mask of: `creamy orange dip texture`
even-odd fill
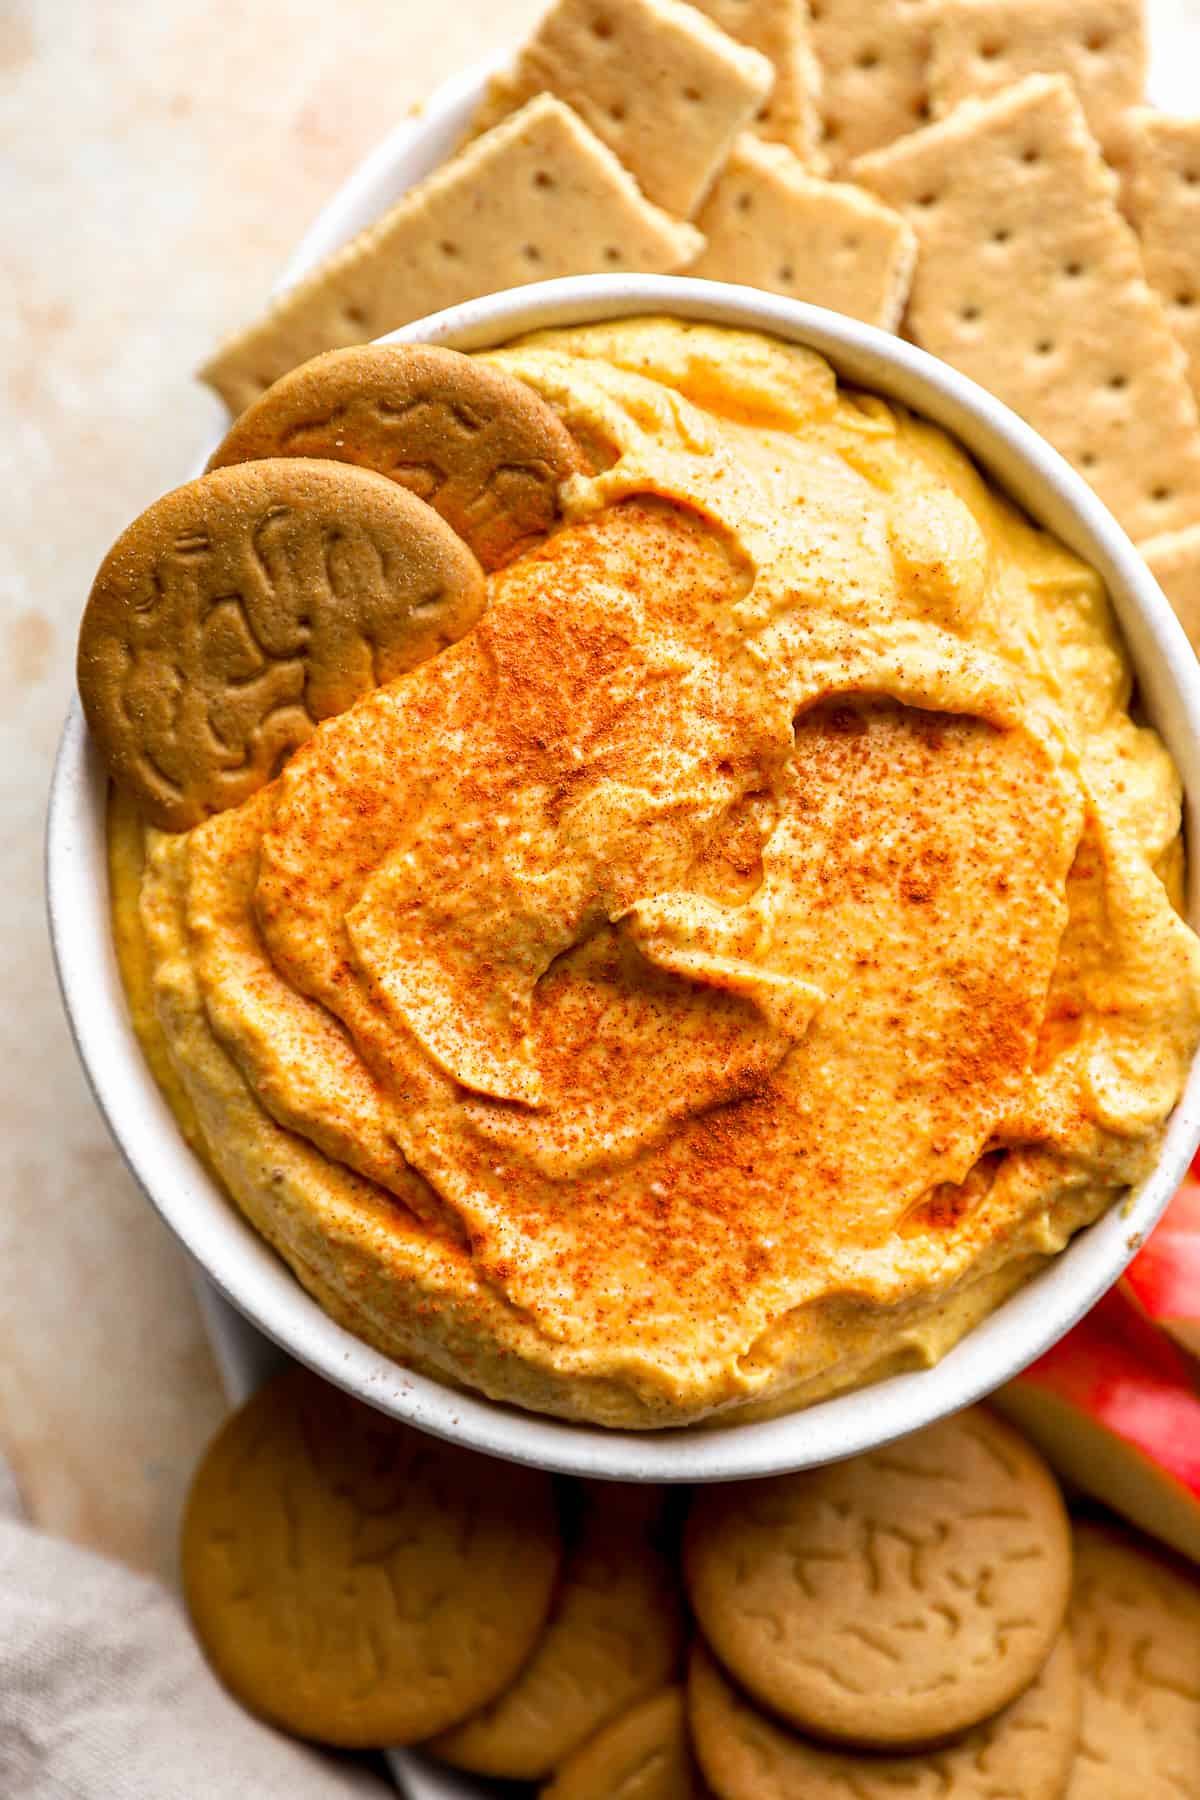
[[[1200,1031],[1198,944],[1173,908],[1181,876],[1178,780],[1156,736],[1129,719],[1130,673],[1097,575],[1015,512],[941,432],[874,397],[843,390],[820,356],[754,335],[648,320],[537,336],[495,357],[558,407],[601,472],[567,484],[563,528],[491,581],[490,611],[462,642],[326,723],[256,799],[178,837],[124,824],[113,834],[119,926],[135,1009],[185,1118],[237,1203],[335,1318],[405,1363],[527,1407],[622,1427],[675,1425],[738,1408],[780,1409],[936,1356],[1149,1169]]]

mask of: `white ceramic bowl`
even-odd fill
[[[891,1379],[771,1422],[638,1434],[574,1426],[460,1394],[404,1370],[329,1320],[190,1155],[145,1066],[128,1022],[110,938],[105,854],[105,778],[76,704],[67,722],[52,791],[47,841],[47,880],[52,937],[66,1008],[93,1091],[132,1172],[160,1213],[222,1293],[274,1343],[374,1406],[424,1429],[493,1454],[566,1472],[626,1480],[709,1481],[819,1465],[896,1437],[967,1405],[1011,1377],[1059,1338],[1114,1281],[1165,1206],[1200,1139],[1200,1074],[1197,1067],[1171,1121],[1156,1172],[1133,1196],[1081,1236],[1046,1270],[968,1335],[935,1369]],[[1126,537],[1083,481],[1013,413],[968,380],[903,341],[830,313],[746,289],[678,279],[616,276],[558,281],[478,300],[397,332],[394,338],[479,350],[537,327],[657,312],[753,327],[819,349],[853,383],[902,400],[953,433],[1026,510],[1095,566],[1109,586],[1137,670],[1141,699],[1184,775],[1190,842],[1200,843],[1200,670],[1166,601]],[[292,281],[432,167],[453,143],[484,78],[478,70],[455,83],[368,160],[314,227],[284,276]],[[1192,922],[1200,925],[1200,859],[1192,858],[1190,902]]]

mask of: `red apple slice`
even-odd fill
[[[1146,1318],[1161,1328],[1194,1357],[1200,1357],[1200,1181],[1194,1168],[1174,1197],[1162,1219],[1125,1274],[1124,1287]]]
[[[1200,1564],[1200,1399],[1186,1357],[1118,1290],[1112,1291],[1071,1332],[1022,1375],[992,1396],[995,1405],[1030,1436],[1060,1475]]]

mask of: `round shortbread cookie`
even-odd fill
[[[560,1765],[553,1780],[542,1789],[541,1800],[701,1800],[702,1792],[689,1745],[683,1689],[674,1686],[646,1700],[605,1727]]]
[[[77,681],[87,720],[115,781],[134,795],[152,822],[169,830],[189,829],[208,815],[240,803],[265,784],[322,719],[343,711],[361,694],[411,669],[467,632],[487,603],[483,573],[473,554],[434,510],[381,475],[335,462],[276,459],[215,471],[160,498],[121,535],[99,568],[81,624]]]
[[[1177,1800],[1200,1794],[1200,1582],[1193,1571],[1145,1542],[1099,1525],[1076,1525],[1074,1587],[1068,1620],[1082,1679],[1083,1709],[1078,1758],[1068,1792],[1070,1800]]]
[[[1029,1686],[1049,1654],[1066,1614],[1071,1564],[1069,1524],[1056,1483],[1041,1459],[1013,1430],[978,1408],[928,1428],[896,1444],[819,1470],[707,1491],[699,1496],[687,1525],[684,1571],[691,1601],[709,1644],[745,1689],[772,1711],[818,1737],[881,1748],[905,1748],[941,1740],[994,1714]]]
[[[182,1566],[185,1597],[201,1644],[222,1681],[252,1712],[300,1736],[352,1748],[411,1743],[467,1716],[510,1683],[544,1628],[560,1563],[560,1543],[551,1480],[541,1473],[484,1459],[410,1430],[292,1366],[270,1382],[225,1423],[195,1475],[183,1523]]]
[[[947,1800],[1061,1800],[1066,1793],[1076,1746],[1080,1705],[1079,1684],[1069,1638],[1064,1631],[1039,1676],[1024,1694],[993,1718],[941,1748],[898,1754],[881,1754],[819,1744],[764,1716],[736,1690],[701,1644],[696,1645],[689,1674],[688,1708],[692,1739],[703,1774],[719,1800],[881,1800]]]
[[[427,346],[376,345],[329,351],[282,377],[240,416],[210,461],[210,469],[264,457],[319,456],[375,470],[401,484],[437,510],[489,570],[502,565],[550,529],[557,515],[559,486],[586,466],[573,438],[556,414],[531,388],[498,368],[455,351]]]
[[[462,1769],[485,1775],[530,1780],[543,1778],[602,1727],[679,1674],[684,1644],[683,1602],[675,1566],[662,1540],[663,1496],[659,1490],[601,1484],[576,1490],[582,1506],[572,1543],[570,1531],[562,1579],[546,1631],[512,1687],[484,1711],[426,1745],[431,1754]]]

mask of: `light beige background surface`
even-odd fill
[[[217,413],[190,375],[220,333],[250,316],[297,237],[348,170],[406,111],[456,68],[519,36],[537,14],[539,0],[0,0],[0,652],[4,701],[0,711],[0,928],[5,986],[0,1008],[0,1443],[11,1456],[33,1512],[50,1527],[150,1568],[171,1571],[181,1489],[222,1405],[182,1258],[125,1173],[88,1096],[59,1013],[42,918],[41,825],[52,754],[70,690],[77,619],[95,568],[113,536],[154,496],[186,477]]]
[[[52,754],[70,689],[76,624],[94,569],[114,535],[154,496],[186,477],[216,413],[189,376],[218,335],[249,317],[305,225],[359,156],[448,73],[519,36],[540,10],[540,0],[0,0],[0,662],[4,681],[0,723],[0,931],[6,987],[0,1007],[0,1444],[12,1457],[33,1513],[50,1528],[170,1574],[180,1496],[195,1458],[223,1408],[182,1258],[123,1170],[87,1094],[59,1013],[42,918],[41,825]],[[1187,109],[1200,52],[1200,0],[1153,0],[1157,99]]]

